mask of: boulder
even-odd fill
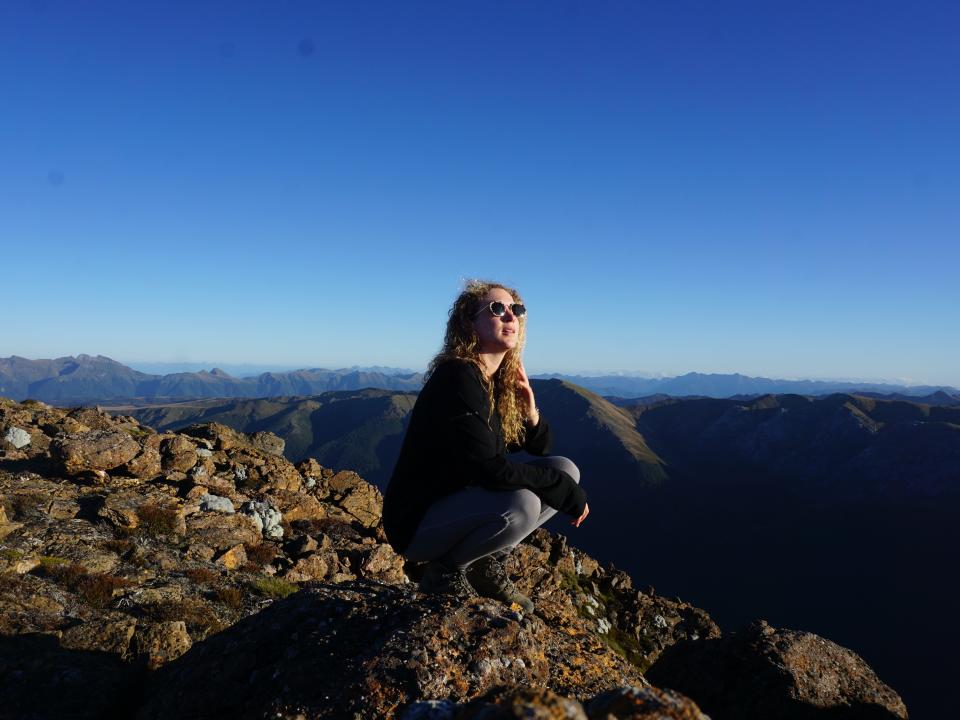
[[[104,471],[111,470],[120,466],[137,456],[141,450],[141,445],[127,433],[119,430],[101,429],[83,433],[59,437],[53,442],[51,449],[55,457],[69,476],[85,471]]]
[[[803,720],[826,716],[873,719],[908,717],[905,705],[897,694],[880,680],[868,665],[853,652],[812,633],[773,628],[761,620],[736,633],[720,638],[679,642],[663,651],[659,658],[647,672],[648,679],[656,684],[675,689],[691,697],[712,717],[781,718],[785,720]]]
[[[535,616],[522,616],[499,603],[478,599],[462,603],[417,593],[411,586],[399,587],[368,581],[319,585],[304,589],[194,646],[189,653],[159,669],[150,679],[140,719],[181,717],[380,718],[393,716],[406,705],[441,697],[457,703],[472,700],[502,685],[548,686],[563,694],[591,694],[623,685],[644,685],[641,674],[593,636],[575,637],[555,630]]]

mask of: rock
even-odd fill
[[[241,512],[252,519],[254,523],[262,533],[264,537],[272,539],[279,539],[283,537],[283,529],[281,526],[282,518],[281,513],[271,506],[268,502],[262,501],[250,501],[241,506]]]
[[[259,431],[250,435],[250,445],[270,454],[282,457],[285,446],[285,441],[281,438],[273,433],[265,431]]]
[[[329,569],[329,565],[323,556],[319,554],[315,554],[299,559],[284,575],[285,579],[292,582],[300,582],[314,580],[322,580],[327,576]]]
[[[192,642],[183,621],[164,621],[142,628],[138,626],[133,637],[134,652],[146,665],[148,669],[153,670],[181,656],[190,649]]]
[[[96,651],[114,654],[120,657],[126,657],[137,625],[136,621],[118,613],[116,617],[109,617],[80,623],[67,628],[61,635],[61,646],[68,649]]]
[[[122,466],[122,471],[134,477],[146,479],[152,479],[161,475],[163,471],[159,446],[160,438],[154,435],[147,438],[141,452],[135,457]]]
[[[4,437],[5,440],[13,445],[16,449],[20,449],[30,444],[31,440],[30,433],[20,427],[12,426],[7,431]]]
[[[621,720],[710,720],[693,701],[674,691],[649,686],[639,687],[619,688],[602,693],[589,702],[586,707],[587,714],[590,720],[607,720],[612,717]]]
[[[247,562],[247,555],[243,545],[238,544],[225,551],[217,558],[216,562],[229,570],[235,570]]]
[[[250,516],[240,513],[229,515],[218,513],[202,513],[187,517],[186,526],[187,539],[191,544],[199,546],[207,546],[216,550],[221,551],[239,544],[258,545],[262,540],[261,531]]]
[[[163,439],[160,446],[161,464],[164,472],[176,471],[185,473],[197,463],[198,457],[195,444],[182,435],[177,435]]]
[[[642,675],[599,641],[588,636],[576,639],[533,616],[519,619],[500,603],[477,599],[461,603],[418,594],[414,590],[368,581],[339,584],[326,583],[299,591],[195,646],[188,655],[159,669],[149,680],[146,702],[139,715],[140,720],[179,717],[229,717],[388,718],[405,705],[441,697],[457,703],[472,700],[497,687],[516,685],[546,686],[561,694],[591,694],[623,685],[643,684]],[[558,705],[578,706],[572,700]]]
[[[361,564],[361,572],[363,577],[379,580],[390,583],[402,583],[405,579],[403,557],[397,555],[389,545],[377,544],[364,557]]]
[[[199,497],[200,510],[233,514],[235,511],[233,503],[227,498],[206,493]]]
[[[907,718],[907,711],[900,697],[880,680],[864,661],[853,652],[811,633],[771,628],[765,621],[756,621],[745,629],[722,638],[680,642],[665,650],[647,673],[649,681],[675,689],[691,697],[711,716],[724,717],[801,719],[827,714],[855,718]]]
[[[581,702],[563,697],[545,688],[527,689],[518,689],[496,690],[479,700],[474,701],[462,707],[455,715],[456,720],[588,720]]]
[[[102,429],[76,435],[70,435],[58,438],[53,442],[51,449],[55,457],[62,465],[65,472],[70,476],[84,471],[111,470],[122,465],[135,457],[141,450],[140,444],[124,431]]]
[[[270,498],[275,507],[281,512],[282,516],[289,524],[297,520],[318,520],[328,516],[327,508],[321,502],[311,495],[299,492],[281,490],[271,493]]]

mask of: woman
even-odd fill
[[[421,590],[465,597],[477,594],[519,604],[529,612],[534,606],[510,581],[502,564],[515,545],[559,511],[574,517],[570,524],[579,527],[589,512],[576,465],[566,458],[547,456],[525,463],[509,462],[505,453],[525,450],[533,455],[546,456],[550,443],[550,429],[539,412],[520,357],[525,338],[526,310],[517,291],[495,283],[470,281],[450,309],[443,349],[429,365],[426,382],[416,401],[397,464],[384,497],[384,529],[393,548],[411,561],[429,561],[420,583]]]

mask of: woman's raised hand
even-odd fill
[[[526,372],[522,360],[519,367],[520,377],[519,388],[522,398],[526,405],[526,416],[529,423],[535,427],[539,422],[539,412],[536,406],[533,390]]]
[[[585,503],[585,507],[583,512],[581,516],[569,522],[575,527],[579,527],[589,514],[589,505]]]

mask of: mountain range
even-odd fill
[[[237,377],[219,368],[206,371],[153,374],[141,372],[101,355],[81,355],[31,361],[18,355],[0,359],[0,395],[18,400],[35,399],[57,405],[84,404],[104,402],[239,397],[257,398],[316,394],[334,390],[357,390],[365,388],[418,391],[422,385],[422,373],[383,367],[333,369],[313,368],[279,372],[264,372],[250,377]],[[907,386],[881,383],[801,380],[778,380],[734,374],[690,373],[672,378],[648,378],[621,375],[595,376],[547,374],[531,376],[536,378],[565,380],[600,395],[633,399],[660,394],[678,397],[696,396],[720,398],[790,393],[814,396],[841,392],[874,393],[885,396],[895,393],[930,404],[954,404],[960,397],[960,390],[946,386]]]

